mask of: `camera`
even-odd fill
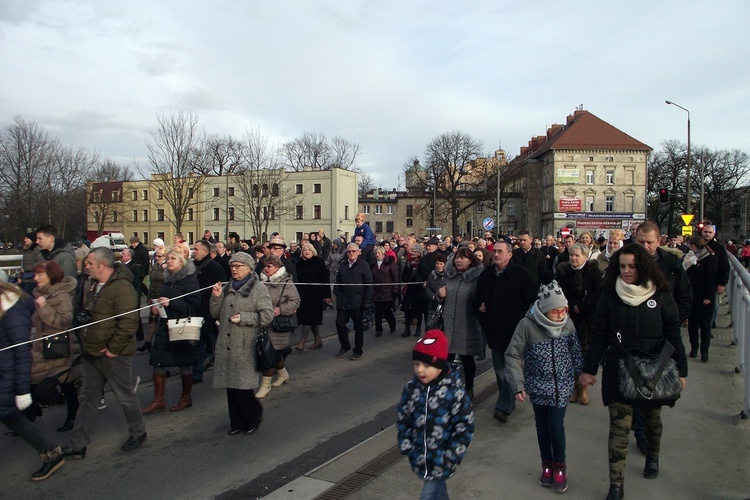
[[[74,319],[76,326],[81,326],[86,325],[92,322],[92,314],[88,309],[84,309],[75,315]]]

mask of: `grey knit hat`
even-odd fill
[[[540,311],[545,314],[552,310],[562,308],[567,308],[568,304],[567,300],[557,281],[553,280],[550,283],[541,285],[538,294],[537,306]]]
[[[253,258],[247,253],[239,251],[241,252],[232,253],[229,263],[236,262],[242,263],[247,266],[252,270],[255,266],[255,262]]]

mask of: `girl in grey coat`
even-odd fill
[[[273,320],[273,308],[267,288],[259,280],[252,270],[255,263],[249,254],[243,252],[233,253],[229,263],[231,276],[230,282],[223,288],[220,282],[213,286],[210,302],[210,314],[220,321],[219,334],[215,351],[215,361],[213,381],[213,388],[226,388],[230,423],[229,434],[252,433],[258,426],[262,418],[262,407],[252,391],[258,387],[258,375],[256,368],[254,352],[257,333],[260,326],[268,325]]]

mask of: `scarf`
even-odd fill
[[[537,300],[532,306],[531,312],[534,320],[538,325],[542,327],[550,338],[556,339],[561,337],[563,328],[567,323],[568,314],[565,316],[562,321],[558,322],[553,321],[547,318],[545,314],[541,312],[538,306],[539,300]]]
[[[652,282],[650,281],[643,285],[628,284],[623,281],[621,276],[618,276],[616,281],[615,288],[617,294],[624,303],[630,306],[637,307],[656,293],[656,289]]]
[[[235,291],[239,290],[243,285],[247,283],[252,275],[251,271],[246,277],[241,280],[236,280],[232,279],[230,282],[232,289]]]

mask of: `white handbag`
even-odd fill
[[[203,317],[190,316],[192,317],[173,319],[169,319],[167,322],[170,342],[187,341],[191,341],[198,342],[200,339],[200,332],[204,321]]]

